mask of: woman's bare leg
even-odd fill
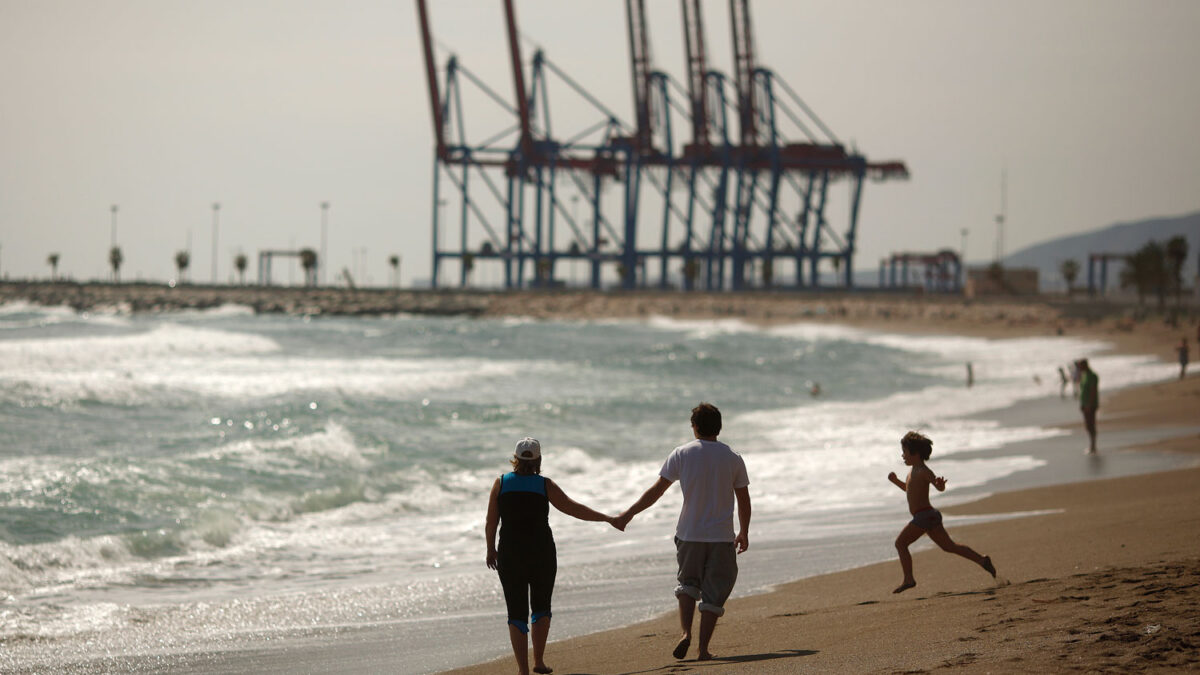
[[[544,653],[551,622],[551,617],[545,616],[540,618],[531,625],[531,633],[533,649],[534,667],[534,671],[540,673],[548,673],[552,671],[544,664]]]
[[[509,624],[508,628],[513,651],[520,675],[529,675],[528,656],[528,641],[525,633],[515,626]]]

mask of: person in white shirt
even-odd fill
[[[698,601],[701,615],[698,650],[699,661],[713,659],[709,644],[718,619],[724,612],[724,605],[732,590],[737,577],[737,555],[747,550],[751,509],[746,468],[743,459],[727,445],[717,440],[722,426],[720,411],[714,405],[702,402],[691,411],[691,425],[695,440],[675,448],[663,464],[656,482],[628,509],[614,520],[614,526],[621,529],[637,514],[653,505],[675,481],[680,481],[684,499],[675,534],[678,568],[676,592],[682,635],[672,653],[675,658],[684,659],[691,644],[693,618]],[[734,501],[736,500],[739,529],[735,537],[733,522]]]

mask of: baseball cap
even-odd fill
[[[514,454],[515,458],[521,460],[533,460],[540,458],[540,444],[538,440],[528,437],[526,437],[517,442]]]

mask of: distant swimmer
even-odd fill
[[[901,439],[902,459],[911,468],[906,480],[901,481],[893,471],[887,479],[906,493],[912,519],[904,528],[895,541],[904,576],[902,583],[892,593],[900,593],[916,585],[912,567],[912,559],[908,547],[926,534],[944,551],[957,554],[979,565],[994,578],[997,573],[989,556],[981,555],[969,547],[953,541],[943,526],[941,513],[932,507],[929,498],[929,488],[932,484],[939,492],[945,491],[946,479],[935,475],[931,468],[925,463],[931,455],[933,441],[918,432],[910,431]]]
[[[819,382],[813,382],[810,388],[810,394],[812,397],[816,397],[820,396],[821,392],[821,387]]]

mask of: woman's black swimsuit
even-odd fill
[[[498,503],[501,524],[497,557],[498,569],[507,607],[508,623],[528,634],[527,618],[532,607],[532,623],[551,615],[551,600],[557,568],[555,543],[548,523],[549,502],[546,492],[546,479],[539,475],[526,475],[511,472],[501,476],[501,487]]]

